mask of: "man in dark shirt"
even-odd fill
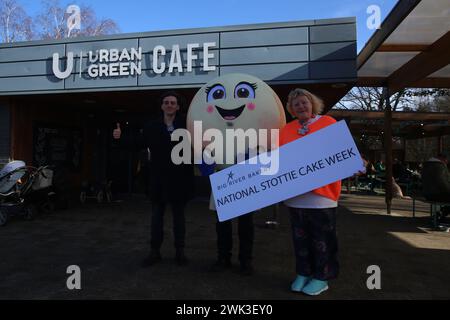
[[[171,141],[171,135],[177,128],[185,128],[186,120],[178,114],[180,107],[179,103],[180,99],[176,92],[166,92],[161,98],[161,104],[162,116],[145,127],[143,133],[143,141],[138,144],[142,150],[146,148],[150,151],[149,182],[149,195],[152,201],[151,244],[151,252],[143,262],[143,266],[150,266],[162,260],[160,250],[163,240],[163,218],[166,205],[170,204],[173,216],[173,229],[176,253],[175,258],[178,265],[186,265],[188,261],[184,253],[185,241],[185,218],[184,211],[186,204],[193,196],[194,183],[193,166],[189,164],[175,165],[171,158],[172,148],[179,142]],[[121,135],[120,128],[113,131],[114,139],[120,139]]]

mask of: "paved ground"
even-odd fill
[[[165,242],[162,251],[165,258],[161,264],[148,269],[141,268],[139,263],[149,250],[150,203],[140,199],[129,201],[102,205],[92,204],[37,217],[34,221],[13,220],[0,230],[0,299],[240,299],[310,299],[304,295],[291,293],[288,289],[294,274],[294,263],[289,225],[286,209],[281,208],[278,218],[280,224],[277,229],[264,229],[264,223],[271,213],[267,210],[255,215],[256,227],[255,257],[256,273],[250,277],[239,276],[236,259],[233,271],[218,274],[207,272],[215,257],[215,216],[206,209],[206,203],[200,201],[189,204],[187,216],[187,253],[191,262],[186,268],[174,265],[171,229],[171,215],[167,213]],[[384,215],[384,198],[373,196],[343,195],[338,218],[341,270],[340,277],[331,283],[331,289],[316,299],[450,299],[450,233],[430,231],[425,204],[419,205],[418,217],[411,218],[411,200],[395,200],[393,216]],[[66,287],[66,267],[73,264],[80,265],[82,272],[82,291],[69,291]],[[379,265],[382,273],[381,290],[368,290],[366,286],[366,268],[370,265]]]

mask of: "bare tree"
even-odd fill
[[[367,111],[384,111],[385,109],[386,103],[383,92],[383,88],[371,87],[355,87],[346,94],[337,105],[340,109],[353,109]],[[370,150],[376,147],[384,147],[383,129],[379,129],[375,135],[373,131],[376,128],[382,128],[384,123],[384,119],[358,119],[359,123],[369,130],[360,130],[358,142],[360,150],[366,154],[370,153]],[[414,107],[414,97],[410,95],[410,90],[402,90],[390,97],[390,104],[393,111],[408,110]],[[395,144],[399,143],[395,137],[392,142]]]
[[[104,35],[118,33],[120,30],[117,24],[114,20],[110,19],[97,19],[97,18],[93,10],[89,7],[81,7],[81,16],[82,28],[80,31],[79,35],[85,36],[89,36]]]
[[[15,0],[0,0],[0,42],[7,42],[5,43],[20,41],[27,41],[33,39],[33,23],[31,18],[25,11],[21,5]]]
[[[88,6],[81,6],[80,11],[80,29],[71,29],[68,22],[71,15],[72,14],[67,12],[67,6],[62,6],[59,0],[43,0],[42,3],[43,11],[37,18],[39,29],[39,37],[43,39],[60,39],[69,37],[86,36],[91,36],[111,34],[117,33],[119,30],[117,23],[111,19],[98,19],[93,9]]]
[[[68,7],[61,4],[59,0],[43,0],[41,13],[33,18],[28,15],[18,0],[0,0],[0,42],[8,42],[25,41],[37,39],[60,39],[70,37],[104,35],[116,33],[120,31],[116,22],[111,19],[98,19],[93,9],[88,6],[81,6],[80,11],[80,29],[71,28],[70,22],[72,15],[67,9]]]
[[[450,89],[422,89],[416,94],[417,100],[417,111],[428,112],[450,112]]]
[[[346,109],[353,109],[371,111],[383,111],[385,108],[385,102],[382,88],[372,87],[355,87],[346,94],[337,105],[339,108]],[[406,108],[410,108],[413,101],[412,97],[408,94],[409,90],[402,90],[390,97],[391,106],[393,111],[397,111]]]
[[[65,9],[59,5],[59,1],[55,0],[50,0],[46,1],[42,1],[43,12],[37,16],[36,20],[37,20],[39,36],[42,39],[60,39],[64,38],[67,26],[66,19]]]
[[[390,99],[391,106],[393,111],[402,111],[443,112],[450,112],[450,90],[446,89],[407,89],[394,94]],[[382,88],[356,87],[351,90],[337,105],[339,108],[372,111],[384,111],[385,107]],[[370,153],[371,149],[384,147],[383,129],[384,119],[358,119],[359,123],[362,124],[362,128],[367,128],[367,130],[361,129],[358,133],[358,144],[363,153]],[[408,142],[408,146],[413,152],[407,155],[410,159],[412,154],[417,155],[418,159],[424,159],[432,153],[431,143],[423,143],[423,139]],[[401,145],[401,139],[395,136],[396,132],[394,131],[393,144]],[[405,126],[415,121],[405,121],[399,126]],[[374,132],[374,128],[380,128],[378,132]]]

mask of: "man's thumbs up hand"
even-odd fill
[[[116,139],[120,139],[121,137],[121,132],[120,123],[117,123],[116,126],[117,126],[116,129],[113,130],[113,138]]]

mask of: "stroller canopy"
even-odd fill
[[[22,161],[12,161],[5,165],[5,167],[0,170],[0,193],[6,193],[10,191],[14,186],[20,178],[21,179],[25,174],[26,172],[26,164]]]

